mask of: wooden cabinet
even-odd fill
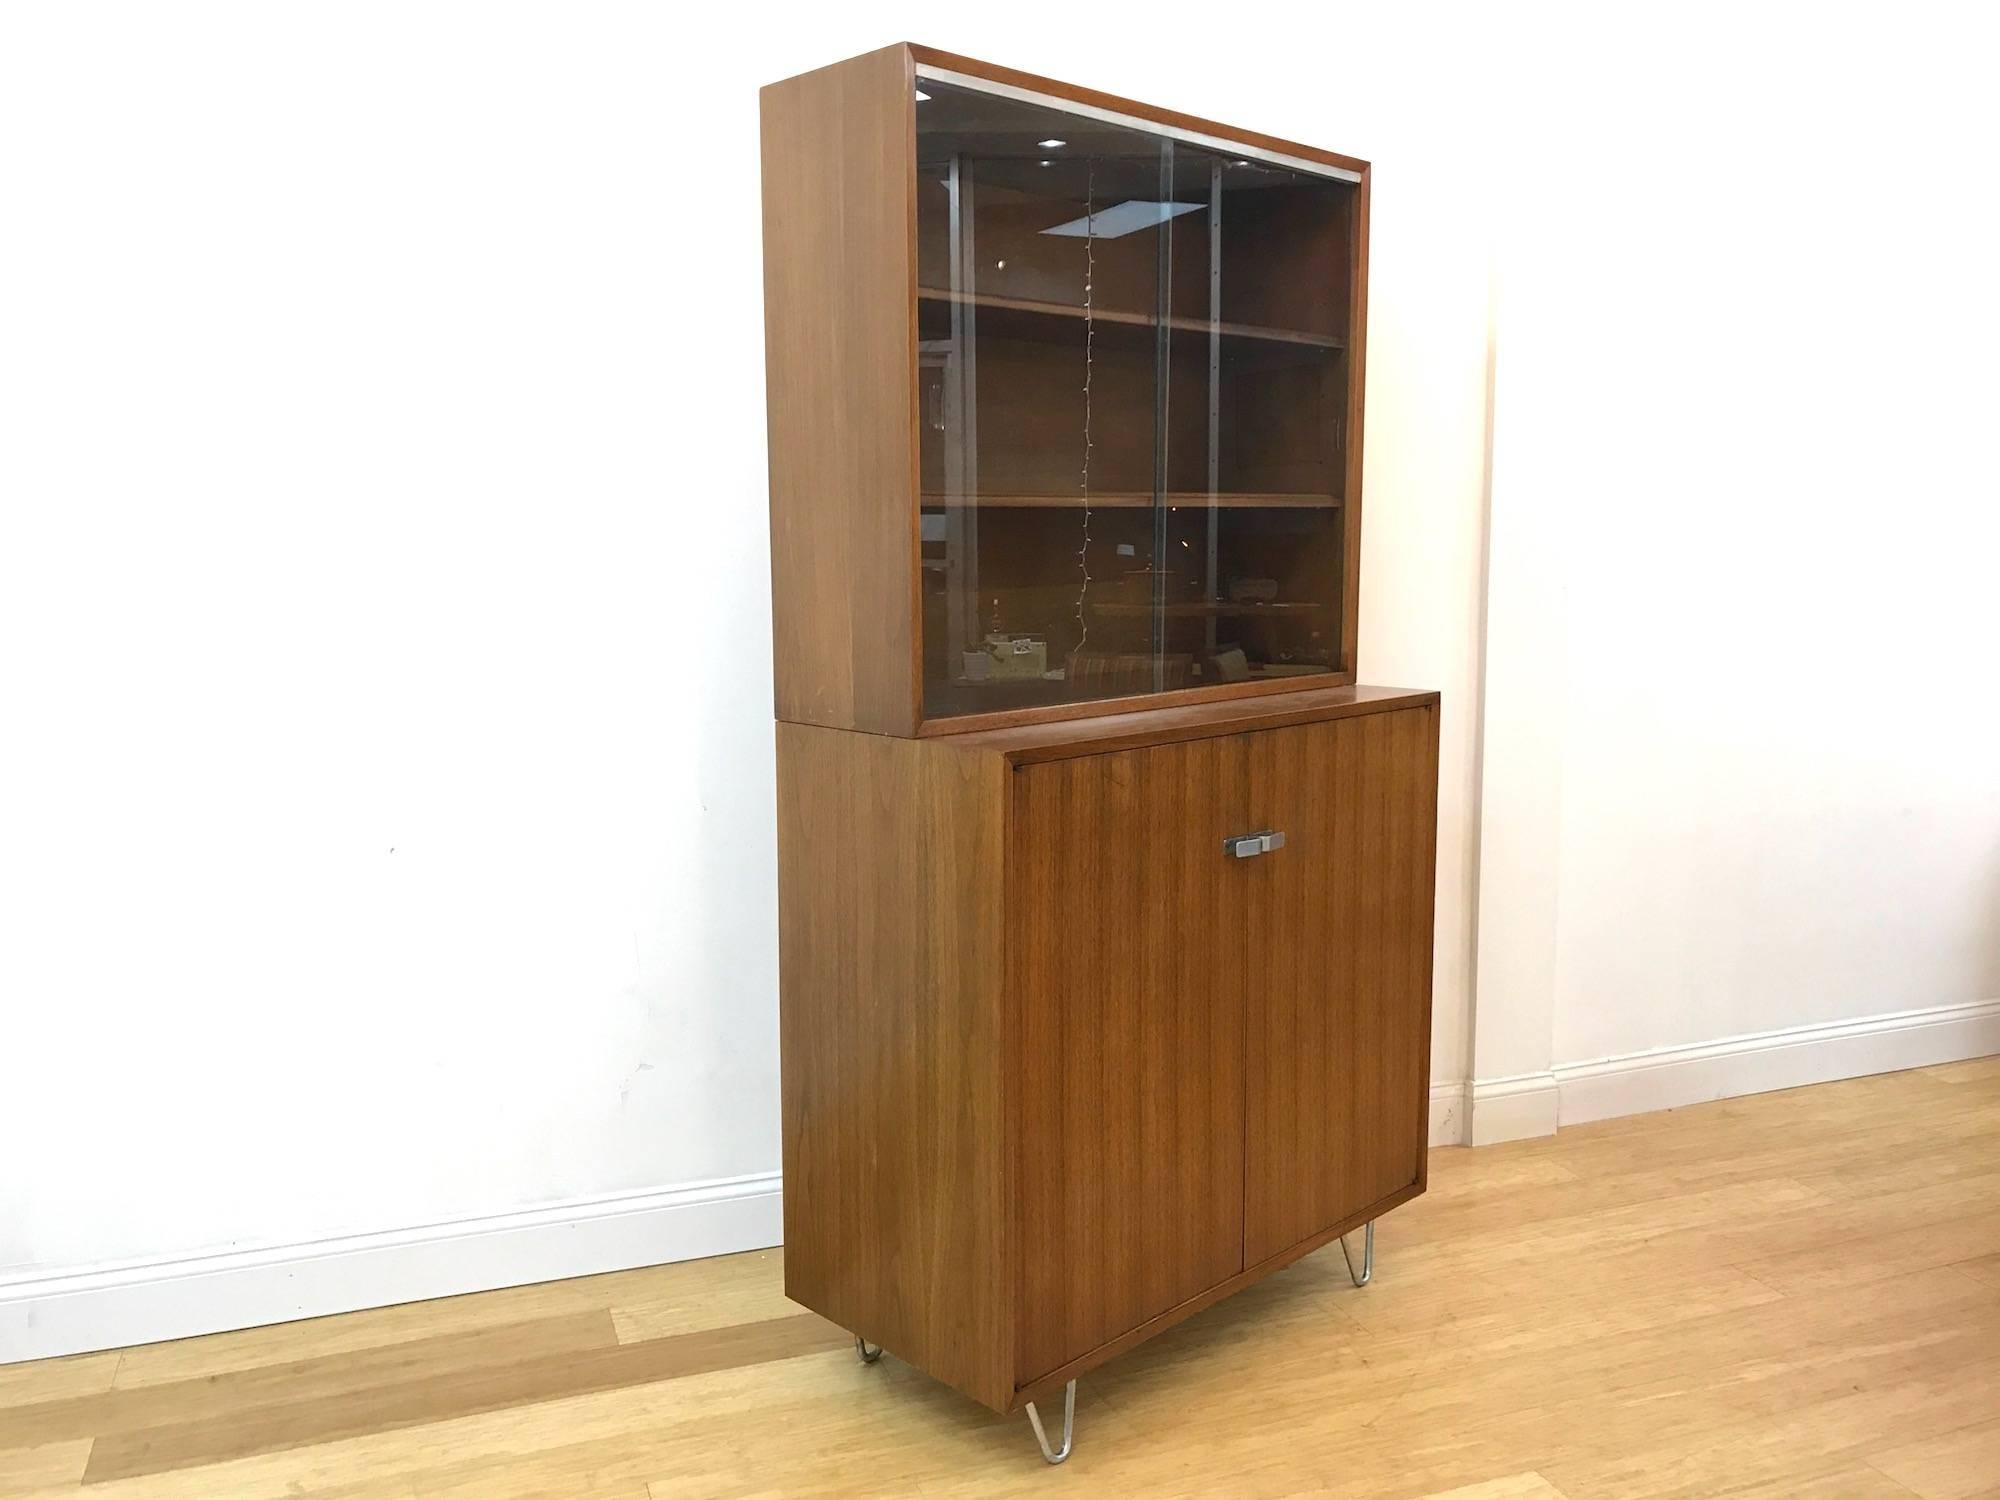
[[[1424,1185],[1439,703],[1435,693],[1354,686],[1367,220],[1367,163],[930,51],[899,45],[764,91],[764,210],[778,781],[786,1276],[790,1296],[999,1411],[1034,1402],[1097,1364],[1414,1196]]]
[[[780,719],[907,736],[1355,682],[1367,273],[1368,163],[902,44],[766,87],[761,110],[776,707]]]
[[[1008,1410],[1419,1192],[1424,1181],[1437,729],[1436,696],[1347,687],[1190,711],[1141,711],[1117,719],[919,740],[779,724],[781,959],[787,1293],[999,1410]],[[1239,858],[1225,841],[1266,830],[1285,839],[1268,854]]]

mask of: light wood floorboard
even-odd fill
[[[1730,1496],[1766,1500],[2000,1500],[2000,1057],[1588,1125],[1546,1140],[1432,1153],[1430,1193],[1380,1224],[1375,1284],[1353,1290],[1336,1249],[1313,1256],[1087,1377],[1080,1388],[1076,1455],[1058,1471],[1041,1464],[1023,1418],[999,1419],[889,1357],[863,1368],[843,1331],[783,1300],[781,1253],[762,1252],[0,1369],[0,1496],[160,1500],[307,1496],[325,1500],[510,1500],[528,1495],[663,1500],[687,1497],[1104,1495],[1532,1500]]]

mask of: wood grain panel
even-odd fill
[[[1439,702],[1436,692],[1372,686],[1341,686],[1315,689],[1301,688],[1263,696],[1161,706],[1160,695],[1138,701],[1148,706],[1114,716],[1079,722],[1004,726],[950,738],[954,746],[1000,753],[1016,765],[1360,715],[1375,714]]]
[[[768,86],[761,93],[765,326],[776,717],[780,719],[908,735],[916,724],[918,653],[913,87],[908,53],[898,45]]]
[[[1004,764],[998,757],[968,755],[938,744],[781,723],[778,727],[780,965],[786,1291],[788,1295],[987,1404],[1004,1410],[1012,1395],[1001,1089]]]
[[[1285,847],[1246,863],[1250,1003],[1247,1008],[1245,1258],[1252,1265],[1421,1181],[1426,1138],[1435,827],[1436,708],[1423,707],[1249,736],[1249,811],[1255,827],[1283,830]]]
[[[1009,978],[1016,1023],[1015,1094],[1020,1305],[1017,1320],[1017,1374],[1022,1385],[1114,1339],[1239,1272],[1242,1266],[1243,909],[1221,840],[1241,827],[1245,785],[1245,741],[1231,737],[1032,766],[1015,771],[1008,888]]]

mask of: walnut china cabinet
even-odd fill
[[[1365,1225],[1357,1284],[1372,1268],[1373,1219],[1424,1190],[1438,709],[1436,693],[1355,686],[1369,168],[1365,162],[916,46],[896,45],[769,86],[762,93],[763,222],[778,771],[786,1277],[789,1296],[854,1331],[864,1360],[887,1350],[999,1412],[1026,1409],[1050,1462],[1069,1452],[1077,1376],[1273,1271]],[[1064,1393],[1059,1440],[1035,1403]]]

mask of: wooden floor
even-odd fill
[[[786,1304],[774,1251],[0,1369],[0,1495],[195,1497],[602,1497],[1077,1494],[1529,1497],[2000,1497],[2000,1057],[1571,1129],[1551,1140],[1433,1153],[1430,1194],[1382,1221],[1375,1284],[1353,1290],[1336,1247],[1316,1255],[1087,1378],[1080,1389],[1076,1455],[1060,1470],[1043,1466],[1024,1419],[999,1420],[889,1358],[863,1368],[843,1332]]]

